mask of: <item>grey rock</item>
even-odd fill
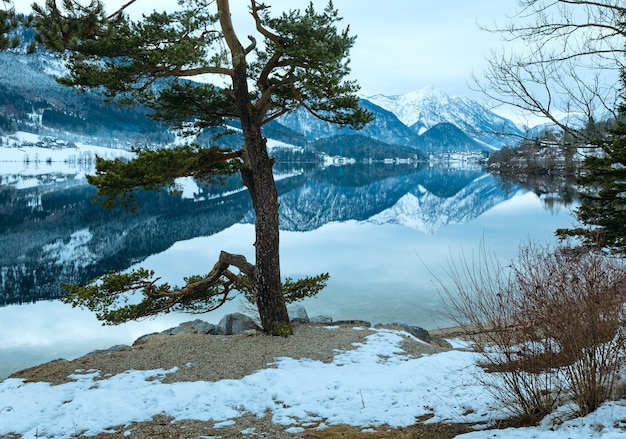
[[[181,323],[179,326],[165,330],[161,333],[167,335],[190,334],[211,334],[215,333],[215,327],[216,326],[199,319],[195,319],[197,320]]]
[[[214,334],[216,331],[216,326],[207,322],[203,321],[199,321],[201,322],[195,325],[198,334]]]
[[[161,333],[154,332],[156,333],[152,333],[143,335],[136,339],[132,345],[133,346],[137,346],[146,343],[148,339],[149,339],[160,334]]]
[[[245,331],[250,330],[261,330],[261,329],[252,318],[241,313],[232,313],[224,316],[217,325],[217,333],[223,335],[230,335],[241,334]]]
[[[300,323],[309,323],[309,318],[305,308],[299,304],[291,304],[287,306],[288,315],[291,322]]]
[[[420,327],[404,324],[395,323],[390,326],[395,326],[400,328],[419,339],[434,346],[442,347],[443,348],[452,349],[452,345],[444,339],[439,337],[435,337],[431,336],[429,332],[425,329]]]
[[[117,352],[126,348],[129,346],[120,344],[119,345],[115,345],[110,347],[106,349],[97,350],[93,351],[88,354],[89,355],[97,353],[112,353]]]
[[[390,326],[395,326],[400,328],[419,339],[427,343],[431,343],[432,339],[431,335],[426,329],[416,326],[398,323],[394,323]]]
[[[128,348],[128,345],[120,344],[112,346],[105,350],[105,352],[117,352],[126,348]]]
[[[324,315],[318,315],[310,318],[310,322],[312,323],[323,324],[331,324],[333,321],[332,317]]]
[[[190,328],[186,327],[181,324],[179,326],[167,329],[161,332],[161,334],[168,335],[174,335],[185,334],[189,333]]]

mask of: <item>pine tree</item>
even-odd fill
[[[581,204],[575,212],[581,227],[557,230],[557,235],[562,238],[571,237],[579,238],[586,247],[605,249],[617,254],[626,255],[626,97],[624,93],[626,89],[626,71],[622,70],[620,77],[620,95],[622,103],[617,109],[617,117],[614,127],[603,130],[590,122],[585,129],[592,134],[587,137],[593,139],[587,146],[591,152],[585,157],[583,174],[576,180],[580,188]]]
[[[558,230],[556,234],[562,237],[573,236],[581,239],[584,245],[595,248],[604,248],[620,254],[626,254],[626,122],[617,120],[615,127],[597,141],[593,152],[585,158],[585,173],[576,180],[581,188],[581,204],[576,211],[577,218],[583,226],[575,228]]]
[[[371,114],[359,107],[357,83],[345,79],[349,73],[348,54],[355,40],[347,28],[341,31],[336,24],[341,20],[331,1],[320,13],[310,3],[304,11],[292,10],[272,18],[269,5],[250,0],[250,11],[253,23],[262,40],[249,36],[250,44],[244,47],[233,25],[229,0],[182,0],[180,11],[149,14],[139,21],[131,21],[121,10],[107,16],[99,0],[80,7],[68,0],[60,8],[55,0],[47,0],[44,7],[34,6],[37,17],[38,40],[50,49],[69,54],[70,77],[59,80],[64,84],[85,89],[102,88],[107,97],[123,103],[142,103],[153,110],[152,117],[190,134],[209,127],[224,127],[229,120],[238,119],[244,139],[242,148],[233,150],[216,146],[205,148],[193,143],[169,149],[140,149],[132,162],[97,160],[97,174],[88,179],[104,198],[105,207],[118,201],[131,206],[134,192],[139,188],[153,190],[173,186],[175,178],[188,176],[212,182],[219,175],[239,173],[250,195],[256,216],[255,263],[250,263],[243,256],[222,252],[218,261],[208,275],[189,277],[185,286],[179,288],[156,284],[153,273],[144,269],[125,274],[111,273],[84,286],[67,285],[66,301],[93,309],[105,321],[117,323],[173,309],[210,310],[227,300],[232,290],[244,291],[256,303],[264,330],[270,334],[291,334],[285,303],[285,294],[292,298],[314,294],[326,283],[327,274],[281,284],[279,256],[278,198],[272,170],[273,163],[260,127],[286,113],[302,106],[317,118],[359,129],[371,119]],[[191,82],[187,79],[200,74],[225,79],[229,84],[222,88],[208,83]],[[143,291],[143,301],[135,305],[120,303],[123,293],[135,290]]]
[[[13,39],[9,37],[9,33],[17,27],[18,23],[15,12],[10,1],[6,0],[1,0],[0,17],[0,50],[5,50],[11,47],[13,43]]]

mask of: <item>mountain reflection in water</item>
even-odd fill
[[[504,183],[474,167],[437,168],[391,165],[355,165],[326,168],[279,166],[276,173],[280,202],[282,276],[295,278],[327,272],[332,276],[327,287],[316,297],[303,303],[310,315],[326,314],[334,319],[361,319],[376,323],[403,322],[429,328],[441,325],[442,301],[437,291],[438,281],[446,278],[444,270],[451,257],[472,256],[482,243],[501,258],[513,258],[520,243],[531,238],[541,242],[554,241],[554,229],[570,225],[572,219],[568,207],[560,202],[559,189],[551,192],[548,184],[541,186],[541,196],[512,183]],[[0,380],[14,371],[60,357],[69,359],[116,344],[129,344],[143,334],[162,330],[198,317],[174,313],[144,321],[128,323],[117,327],[102,327],[93,314],[58,302],[60,281],[84,282],[111,269],[120,270],[140,266],[154,270],[165,283],[181,284],[184,276],[208,272],[222,249],[253,258],[254,228],[249,196],[234,177],[217,186],[205,186],[189,180],[181,180],[180,194],[144,193],[137,195],[138,210],[135,215],[120,209],[106,210],[92,203],[96,191],[79,175],[32,173],[28,175],[4,175],[0,185],[0,332]],[[227,312],[241,311],[242,305],[236,300],[201,318],[215,323]]]
[[[59,282],[85,282],[110,270],[123,270],[169,248],[177,242],[215,234],[239,223],[253,223],[254,216],[248,196],[237,178],[232,177],[217,185],[204,185],[182,179],[180,194],[143,192],[137,196],[137,213],[133,214],[120,208],[108,210],[92,203],[96,191],[81,178],[41,175],[40,179],[47,183],[21,189],[19,183],[0,186],[0,245],[4,250],[0,256],[0,305],[15,304],[59,298]],[[280,199],[280,222],[282,231],[310,232],[330,223],[364,222],[381,226],[395,224],[430,235],[437,234],[446,226],[465,224],[520,193],[519,186],[499,184],[495,178],[476,167],[438,169],[425,166],[375,165],[358,164],[323,168],[282,166],[277,169],[277,183]],[[337,251],[331,241],[326,248],[317,250],[322,259]],[[374,253],[379,245],[367,234],[362,237]],[[223,242],[224,250],[232,251],[233,243]],[[295,271],[311,274],[301,267],[294,267]],[[198,260],[190,252],[185,259]],[[214,261],[202,261],[206,269]],[[382,266],[378,273],[385,274]],[[301,247],[303,253],[311,252]]]

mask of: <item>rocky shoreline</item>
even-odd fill
[[[304,307],[291,305],[289,310],[295,334],[287,338],[266,336],[251,317],[238,313],[228,314],[216,325],[197,319],[163,331],[141,336],[131,346],[119,345],[92,352],[71,361],[60,359],[14,373],[9,378],[22,378],[28,381],[39,381],[59,384],[71,381],[71,377],[76,371],[97,370],[103,379],[130,370],[172,369],[177,368],[176,372],[167,375],[164,382],[231,379],[239,379],[260,369],[272,367],[277,357],[304,358],[330,363],[336,353],[353,349],[371,333],[371,323],[362,320],[334,321],[326,316],[309,318]],[[385,328],[405,331],[405,342],[402,347],[408,355],[415,357],[447,350],[452,347],[441,337],[433,336],[425,329],[404,324],[377,325],[373,328]]]

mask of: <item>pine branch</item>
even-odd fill
[[[196,276],[185,279],[187,283],[184,287],[171,287],[167,283],[156,285],[160,278],[154,278],[154,271],[140,268],[129,273],[118,273],[112,272],[91,281],[82,287],[76,284],[61,284],[62,288],[66,293],[62,300],[74,307],[84,307],[95,313],[97,318],[106,324],[114,325],[175,310],[190,312],[207,312],[217,309],[232,298],[231,292],[241,290],[248,291],[249,285],[244,282],[242,278],[231,271],[229,267],[234,266],[247,276],[253,276],[254,266],[248,262],[244,256],[221,252],[218,261],[206,277]],[[136,292],[144,297],[137,303],[128,303]]]
[[[138,156],[129,162],[119,158],[112,160],[105,160],[100,157],[96,157],[96,174],[87,176],[88,182],[98,188],[98,195],[104,197],[101,203],[106,207],[113,207],[118,199],[123,206],[134,210],[134,194],[137,189],[156,191],[166,187],[173,187],[176,178],[189,176],[206,181],[211,181],[221,176],[233,174],[238,171],[240,152],[215,147],[203,148],[198,145],[187,145],[168,149],[146,149],[136,150]]]

